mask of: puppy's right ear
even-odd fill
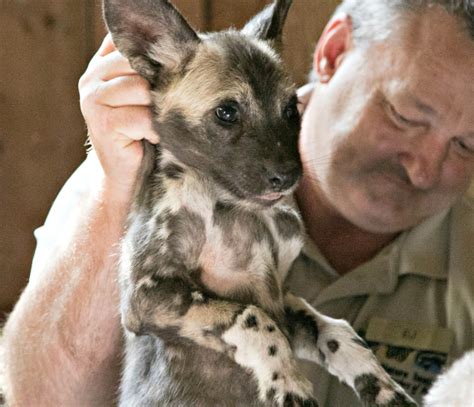
[[[278,52],[281,52],[283,29],[289,9],[292,3],[292,0],[274,0],[274,2],[250,20],[241,31],[244,34],[256,37],[269,42]]]
[[[116,47],[129,60],[132,67],[143,77],[153,84],[166,81],[167,75],[177,70],[180,66],[192,57],[200,40],[195,32],[180,13],[166,0],[104,0],[103,6],[104,12],[104,18]]]

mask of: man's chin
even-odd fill
[[[412,221],[402,221],[399,219],[393,219],[388,217],[381,219],[380,217],[376,218],[370,217],[372,218],[367,218],[360,222],[359,223],[359,227],[369,232],[376,234],[396,234],[404,231],[409,229],[418,224],[418,222]]]
[[[342,212],[345,217],[352,223],[359,228],[368,232],[379,234],[394,234],[409,229],[423,221],[427,217],[424,213],[418,212],[415,213],[413,209],[418,207],[399,203],[392,200],[386,199],[374,201],[369,198],[364,200],[352,201],[348,200]]]
[[[391,234],[398,233],[410,229],[419,224],[429,217],[429,215],[418,213],[414,213],[409,209],[404,211],[397,208],[397,210],[393,210],[393,208],[379,207],[371,211],[367,211],[355,216],[353,222],[355,224],[360,228],[368,231],[372,233],[383,234]]]

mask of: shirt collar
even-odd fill
[[[376,266],[388,265],[392,272],[399,275],[416,274],[438,279],[447,279],[447,273],[449,234],[449,209],[429,218],[415,227],[399,235],[395,240],[382,250],[372,259],[358,267],[349,274],[356,272],[360,269],[372,268]],[[329,263],[312,240],[307,238],[303,249],[303,253],[317,262],[327,273],[336,277],[340,275]]]
[[[400,250],[399,271],[399,275],[415,274],[434,279],[447,279],[449,255],[448,253],[449,243],[449,234],[450,212],[448,209],[443,212],[428,219],[419,225],[402,234],[399,240]]]
[[[332,300],[345,297],[372,294],[390,294],[396,290],[399,276],[413,274],[435,279],[447,279],[447,274],[449,227],[448,210],[428,219],[419,225],[401,234],[390,244],[383,249],[372,259],[343,276],[339,276],[338,274],[323,256],[315,244],[308,237],[302,253],[316,263],[319,270],[325,273],[332,283],[320,292],[316,301],[316,305]]]

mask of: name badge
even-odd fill
[[[391,320],[380,318],[371,318],[364,336],[367,342],[386,371],[412,395],[419,402],[427,392],[438,374],[443,370],[448,360],[448,355],[454,340],[453,332],[445,328],[418,324],[412,322]]]
[[[399,347],[403,347],[422,350],[428,350],[445,353],[449,352],[454,339],[453,332],[446,328],[419,325],[418,323],[391,320],[380,318],[371,318],[366,334],[366,339],[370,341],[380,342]]]

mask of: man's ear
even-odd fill
[[[153,84],[166,80],[166,74],[177,70],[180,65],[191,57],[200,41],[196,33],[189,25],[182,15],[166,0],[104,0],[103,5],[105,21],[110,32],[114,43],[118,50],[129,60],[132,67],[142,76]]]
[[[341,14],[334,17],[327,25],[320,38],[315,50],[314,57],[314,63],[313,68],[320,83],[327,83],[332,78],[347,52],[352,48],[352,23],[350,17],[344,14]]]
[[[290,7],[292,3],[292,0],[275,0],[272,4],[268,6],[262,11],[251,19],[244,27],[241,31],[244,34],[256,37],[269,42],[277,51],[281,51],[282,43],[282,37],[284,24]]]

